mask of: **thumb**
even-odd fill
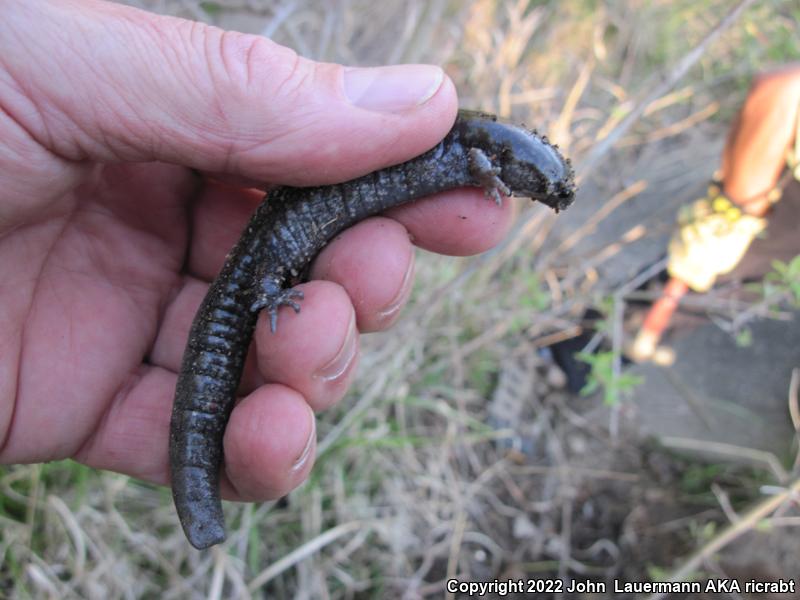
[[[186,20],[159,16],[114,3],[61,1],[2,3],[0,19],[6,23],[0,35],[0,67],[15,85],[9,99],[0,98],[11,117],[41,146],[69,161],[163,161],[270,182],[306,185],[341,181],[414,156],[431,147],[445,135],[455,116],[456,100],[453,85],[438,66],[408,65],[361,69],[310,61],[263,37],[230,32]]]

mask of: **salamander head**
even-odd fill
[[[491,115],[466,111],[460,111],[457,123],[462,141],[466,145],[480,148],[500,170],[499,177],[515,196],[529,197],[542,202],[558,211],[566,208],[573,202],[576,190],[572,166],[546,138],[517,125],[501,122]]]
[[[547,139],[516,125],[505,125],[507,133],[499,151],[499,165],[501,169],[501,178],[512,191],[515,196],[529,197],[542,202],[558,211],[566,208],[574,201],[575,191],[574,174],[570,161],[562,156],[555,147],[549,143]]]

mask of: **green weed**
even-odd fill
[[[625,394],[629,394],[633,389],[644,382],[643,377],[629,373],[623,373],[615,375],[613,365],[614,353],[610,351],[594,353],[577,353],[576,358],[590,365],[590,371],[587,382],[579,394],[585,396],[589,395],[600,389],[603,390],[604,403],[610,407],[619,404]]]
[[[787,299],[793,307],[800,308],[800,255],[797,255],[787,263],[777,260],[772,262],[773,271],[767,274],[764,279],[763,286],[763,294],[765,300],[774,299]]]

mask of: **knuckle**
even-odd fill
[[[288,126],[286,116],[297,106],[303,104],[303,96],[308,95],[309,83],[313,83],[315,62],[302,59],[292,50],[261,36],[212,29],[205,32],[205,52],[211,90],[210,96],[206,101],[213,120],[206,124],[211,138],[224,147],[226,155],[225,169],[236,173],[253,156],[264,156],[275,141],[285,135],[294,126]]]
[[[221,70],[220,74],[225,81],[228,93],[237,93],[250,99],[254,95],[269,97],[292,95],[304,86],[310,75],[312,63],[303,59],[294,51],[261,36],[222,31],[219,36],[219,49],[218,53]]]

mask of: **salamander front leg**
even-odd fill
[[[270,318],[270,329],[274,333],[277,328],[278,309],[282,306],[290,306],[296,313],[300,313],[300,306],[294,299],[301,300],[304,296],[302,291],[291,288],[283,288],[273,279],[266,277],[261,280],[260,288],[257,294],[256,300],[251,304],[250,309],[253,313],[263,309],[267,310]]]
[[[511,191],[505,183],[499,177],[501,171],[500,167],[494,166],[489,157],[481,149],[475,148],[470,148],[468,152],[468,165],[470,173],[479,185],[484,188],[487,195],[493,198],[499,207],[502,203],[502,198],[501,193],[506,196],[511,196]]]

